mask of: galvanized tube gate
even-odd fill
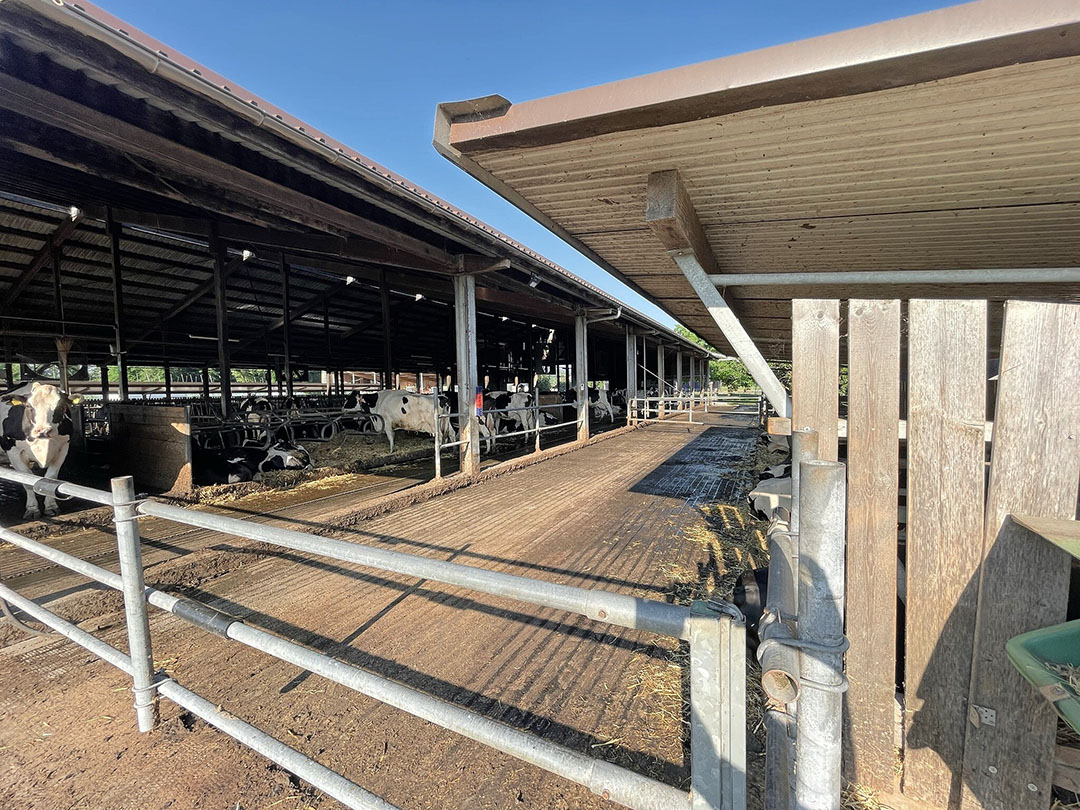
[[[265,526],[131,497],[130,480],[118,479],[114,485],[117,495],[0,468],[0,478],[112,506],[117,511],[120,547],[129,546],[119,575],[3,528],[0,538],[125,593],[131,648],[138,658],[152,660],[146,610],[147,602],[207,631],[290,662],[436,724],[496,748],[583,785],[599,795],[636,810],[745,810],[745,622],[736,607],[724,602],[701,602],[689,608],[615,593],[563,585]],[[643,630],[691,642],[691,794],[645,776],[529,734],[252,627],[207,605],[145,587],[137,553],[136,513],[266,542],[334,559],[464,587],[549,608],[562,609],[622,627]],[[133,676],[140,729],[153,714],[155,689],[353,808],[392,808],[389,804],[234,717],[221,715],[212,705],[159,674],[148,681],[132,659],[1,585],[0,596]]]

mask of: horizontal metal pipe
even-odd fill
[[[598,794],[608,793],[611,798],[633,808],[645,809],[690,806],[687,794],[670,786],[485,718],[475,713],[299,645],[236,620],[225,629],[226,637],[320,675],[406,712],[490,746],[588,787]],[[47,558],[118,590],[122,589],[122,577],[105,569],[4,529],[0,537],[32,553],[48,552]],[[177,608],[183,600],[147,586],[144,591],[150,604],[186,618]],[[12,603],[22,608],[24,602],[13,599]],[[128,669],[131,660],[124,656]]]
[[[112,506],[114,502],[110,493],[67,482],[59,482],[56,491],[59,495],[73,497],[101,504]],[[31,473],[23,472],[5,467],[0,467],[0,478],[21,484],[33,486],[51,479],[46,479]]]
[[[591,791],[636,810],[662,810],[691,807],[689,796],[681,790],[629,770],[547,741],[484,717],[476,713],[316,652],[237,621],[227,629],[228,637],[329,679],[399,709],[588,787]]]
[[[165,680],[158,683],[159,692],[202,719],[354,810],[395,810],[399,809],[317,762],[236,717],[222,711],[209,701],[172,680]],[[0,584],[0,597],[102,659],[130,675],[132,670],[130,658],[122,652],[48,610],[37,605],[6,586]]]
[[[243,537],[342,561],[467,588],[528,603],[580,614],[594,620],[688,640],[689,609],[683,606],[621,594],[558,584],[329,538],[323,538],[295,531],[177,507],[152,501],[142,501],[137,508],[140,513],[184,524]]]
[[[1080,283],[1080,268],[1050,268],[994,269],[889,270],[885,271],[840,271],[772,273],[711,274],[708,279],[718,287],[745,286],[859,285],[939,284],[1038,283]]]

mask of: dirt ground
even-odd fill
[[[687,782],[686,657],[685,645],[439,584],[342,565],[218,535],[186,555],[167,556],[146,571],[154,585],[210,603],[240,619],[513,726],[684,788]],[[726,595],[742,569],[766,563],[760,526],[749,521],[742,505],[757,434],[744,430],[665,424],[642,429],[388,514],[349,521],[328,533],[358,542],[566,583],[683,602],[715,590]],[[147,736],[135,732],[129,679],[67,641],[42,637],[0,648],[0,807],[33,810],[188,808],[329,810],[340,805],[164,700],[162,726]],[[403,808],[603,808],[611,805],[574,784],[237,644],[207,635],[164,613],[151,614],[156,664],[181,683]],[[50,582],[46,590],[52,607],[116,646],[126,648],[118,599],[96,590],[81,592],[77,611]],[[317,511],[288,517],[288,524],[326,527]],[[751,784],[760,778],[760,754],[750,754]],[[751,728],[751,751],[761,731]]]

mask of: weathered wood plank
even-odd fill
[[[906,689],[903,793],[943,808],[958,803],[966,711],[977,602],[977,572],[982,549],[985,490],[986,344],[987,314],[985,301],[912,301],[909,305],[909,377],[907,541]]]
[[[846,633],[851,644],[845,662],[850,685],[846,696],[847,736],[845,743],[845,771],[852,781],[881,791],[893,787],[895,747],[894,718],[896,646],[897,531],[899,479],[898,444],[900,384],[900,302],[896,300],[851,300],[848,305],[848,356],[849,372],[846,615]]]
[[[822,459],[835,461],[837,457],[838,398],[839,376],[839,300],[797,299],[792,302],[792,371],[793,429],[813,428],[819,434],[819,454]]]
[[[972,669],[970,705],[995,709],[997,723],[968,726],[965,746],[963,808],[967,810],[1044,810],[1050,806],[1055,736],[1055,713],[1008,662],[1003,650],[1006,640],[1014,635],[1065,620],[1070,559],[1064,551],[1007,518],[1011,511],[1037,517],[1073,518],[1076,514],[1080,458],[1080,305],[1009,301],[1006,307],[985,532],[985,554],[980,573],[978,613]]]

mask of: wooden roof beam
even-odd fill
[[[6,294],[5,309],[10,311],[14,303],[36,277],[44,266],[50,261],[54,251],[60,248],[74,233],[83,218],[83,213],[79,208],[71,206],[68,217],[59,223],[13,284]]]
[[[646,221],[694,289],[716,324],[781,417],[791,417],[790,397],[733,311],[709,276],[719,274],[719,266],[693,205],[676,169],[650,173],[647,185]]]
[[[158,323],[135,338],[133,342],[140,342],[163,327],[165,323],[183,312],[214,290],[215,281],[213,277],[197,287],[186,296],[159,317]],[[246,254],[228,261],[223,271],[223,282],[240,267],[252,254]]]

